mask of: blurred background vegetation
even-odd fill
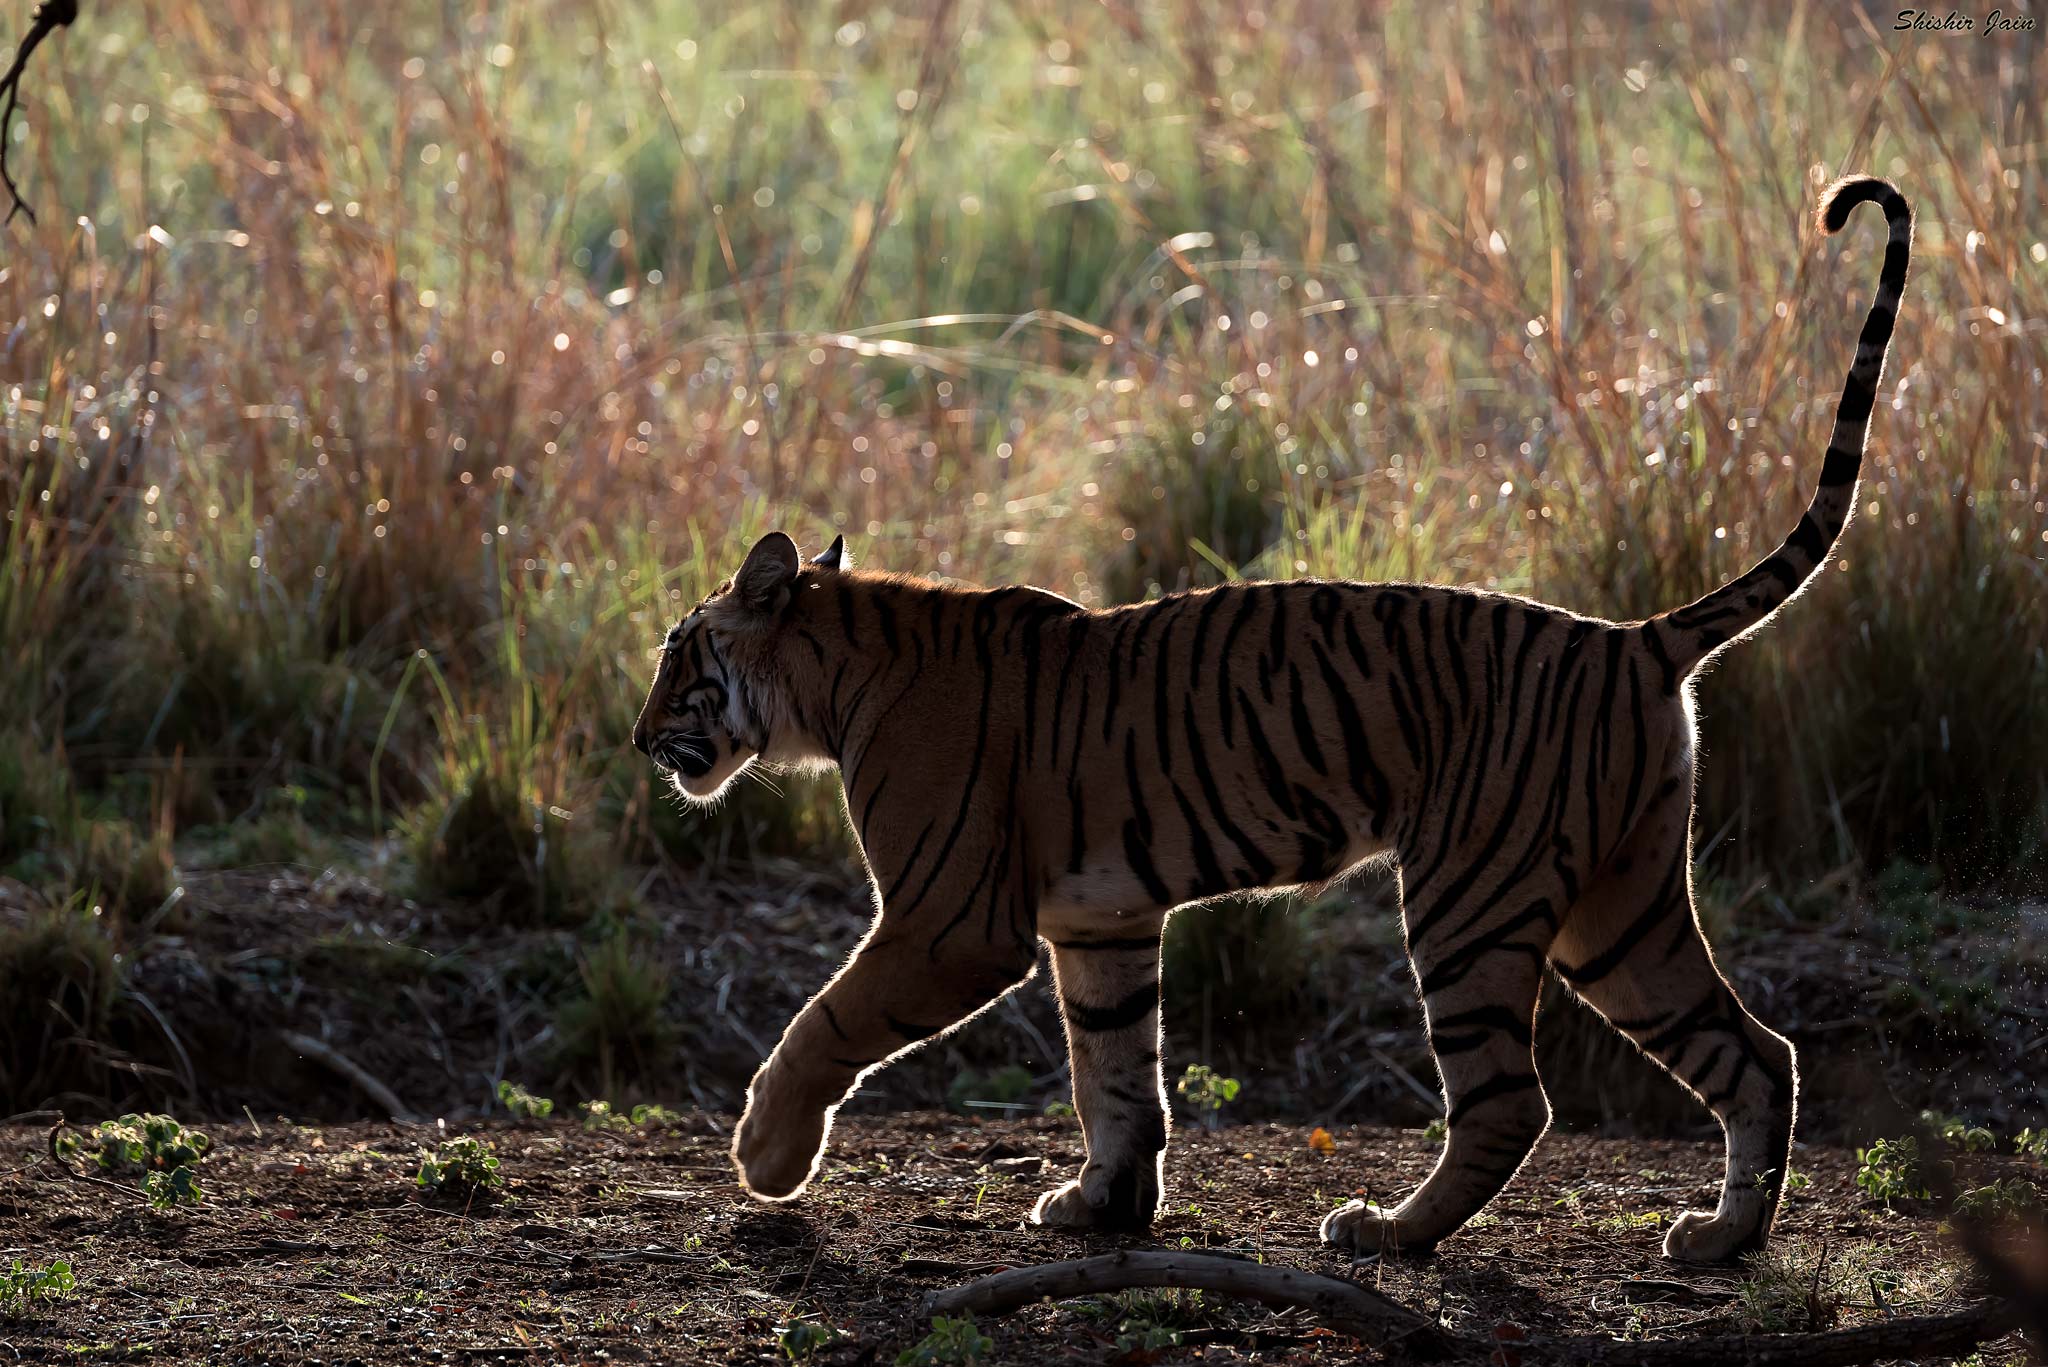
[[[2037,949],[2048,799],[2048,509],[2040,42],[1895,36],[1846,9],[1630,3],[1477,7],[1147,0],[705,5],[674,0],[351,5],[329,0],[95,6],[40,53],[11,157],[40,221],[14,220],[0,272],[0,697],[0,1110],[144,1090],[230,1101],[296,1096],[240,1022],[305,1019],[424,1090],[480,1105],[522,1066],[597,1092],[680,1092],[726,1104],[787,1011],[852,941],[865,906],[829,788],[745,789],[714,818],[679,813],[626,742],[661,631],[771,525],[818,544],[841,530],[866,564],[982,582],[1029,580],[1098,605],[1246,576],[1311,574],[1477,583],[1618,617],[1676,606],[1766,554],[1804,506],[1883,243],[1870,222],[1823,249],[1810,217],[1819,186],[1849,169],[1893,176],[1919,210],[1917,254],[1855,521],[1825,581],[1701,686],[1700,876],[1716,934],[1800,933],[1780,976],[1860,964],[1837,1016],[1889,982],[1894,1026],[1920,1021],[1954,1053],[2041,1044]],[[1373,890],[1258,923],[1231,907],[1178,918],[1169,991],[1177,1024],[1208,1056],[1263,1019],[1288,1095],[1426,1101],[1434,1079],[1364,1093],[1311,1052],[1374,1063],[1415,1045],[1395,927],[1346,913]],[[1043,1004],[1010,1008],[1011,1030],[1058,1086]],[[1389,1005],[1360,1009],[1360,955]]]

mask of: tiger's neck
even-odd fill
[[[1066,628],[1053,625],[1086,612],[1078,603],[1031,588],[967,589],[884,575],[826,571],[800,579],[788,629],[780,634],[779,678],[789,698],[789,713],[813,759],[838,766],[847,778],[877,730],[906,709],[919,714],[945,711],[958,698],[935,696],[930,690],[976,690],[1014,670],[1027,685],[1067,638]]]
[[[757,692],[777,694],[781,706],[767,708],[770,745],[764,752],[770,759],[844,766],[850,754],[857,753],[885,710],[904,696],[907,681],[914,682],[929,655],[927,637],[942,600],[958,593],[918,582],[844,572],[807,570],[796,586],[785,629],[779,635],[775,660],[762,662],[768,677]]]

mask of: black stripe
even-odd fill
[[[884,1019],[889,1029],[906,1040],[912,1042],[918,1042],[937,1034],[942,1027],[936,1026],[929,1027],[906,1022],[892,1015],[885,1013]]]
[[[1107,1007],[1091,1007],[1062,996],[1062,1009],[1071,1027],[1094,1033],[1105,1033],[1129,1028],[1142,1022],[1157,1006],[1159,996],[1157,983],[1149,983],[1133,990],[1119,1002]]]
[[[1681,878],[1682,865],[1673,865],[1653,901],[1622,933],[1607,950],[1581,965],[1573,967],[1558,963],[1559,974],[1572,986],[1583,989],[1607,977],[1661,923],[1676,912],[1682,901],[1675,893]]]
[[[1116,952],[1157,951],[1161,943],[1160,936],[1148,937],[1125,937],[1094,940],[1066,941],[1050,941],[1054,948],[1064,951],[1093,951]]]
[[[1188,697],[1183,706],[1183,720],[1190,751],[1190,759],[1212,818],[1237,848],[1247,864],[1251,886],[1263,886],[1270,881],[1277,869],[1272,860],[1256,847],[1229,815],[1202,742],[1194,711],[1192,697]]]
[[[1430,1019],[1429,1026],[1433,1045],[1439,1031],[1477,1027],[1506,1034],[1518,1044],[1529,1046],[1532,1042],[1532,1019],[1528,1013],[1519,1013],[1508,1007],[1500,1005],[1489,1005]]]
[[[1462,1096],[1446,1117],[1447,1125],[1455,1127],[1460,1119],[1478,1107],[1494,1100],[1539,1088],[1539,1081],[1534,1073],[1500,1074],[1474,1087]]]
[[[854,596],[847,582],[842,580],[835,585],[843,632],[849,645],[859,647],[859,637],[856,629]]]
[[[1204,647],[1213,617],[1224,601],[1226,596],[1221,590],[1211,590],[1205,596],[1205,600],[1198,616],[1191,652],[1188,687],[1191,692],[1199,687],[1204,661]]]
[[[869,599],[876,613],[886,648],[892,656],[900,654],[900,642],[896,614],[886,592],[878,590],[870,594]]]
[[[1236,591],[1240,603],[1226,632],[1219,653],[1218,685],[1221,735],[1226,747],[1233,747],[1233,708],[1236,697],[1231,686],[1231,669],[1235,639],[1249,617],[1256,603],[1256,595],[1241,586]]]
[[[1231,885],[1225,878],[1217,861],[1214,843],[1179,784],[1169,780],[1170,790],[1189,833],[1190,851],[1196,866],[1196,874],[1186,900],[1199,900],[1231,889]]]
[[[1344,744],[1351,788],[1372,813],[1372,831],[1380,835],[1392,804],[1391,784],[1382,770],[1373,762],[1368,736],[1360,713],[1333,662],[1319,643],[1312,646],[1325,687],[1329,690],[1332,709],[1336,712]]]
[[[1132,817],[1125,821],[1123,829],[1126,861],[1157,906],[1173,906],[1173,896],[1161,878],[1149,852],[1153,831],[1151,817],[1145,803],[1137,765],[1135,730],[1126,732],[1126,775],[1129,788]]]
[[[1327,775],[1328,769],[1307,708],[1299,668],[1290,662],[1288,666],[1289,682],[1289,712],[1299,751],[1318,775]]]
[[[1297,811],[1289,790],[1284,768],[1268,741],[1258,719],[1259,713],[1241,689],[1235,694],[1245,716],[1247,742],[1252,751],[1255,769],[1276,804],[1290,820],[1297,818]]]

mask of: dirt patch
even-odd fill
[[[1811,1315],[1842,1325],[1962,1305],[1966,1280],[1928,1218],[1862,1202],[1852,1154],[1806,1148],[1777,1245],[1787,1276],[1676,1266],[1658,1256],[1663,1229],[1681,1209],[1711,1203],[1722,1159],[1718,1145],[1552,1135],[1489,1211],[1425,1262],[1355,1265],[1316,1242],[1316,1220],[1350,1195],[1398,1196],[1430,1169],[1437,1148],[1419,1132],[1345,1128],[1319,1153],[1304,1126],[1265,1124],[1177,1134],[1170,1155],[1169,1208],[1148,1241],[1068,1236],[1027,1225],[1035,1195],[1077,1168],[1082,1142],[1073,1120],[978,1121],[940,1114],[843,1120],[817,1186],[796,1204],[754,1205],[733,1184],[722,1118],[696,1113],[665,1127],[591,1133],[567,1123],[473,1129],[495,1147],[507,1185],[503,1200],[456,1210],[421,1204],[414,1183],[420,1147],[441,1137],[437,1126],[242,1124],[212,1128],[218,1146],[203,1164],[207,1204],[159,1215],[125,1192],[64,1177],[45,1160],[42,1130],[0,1129],[0,1255],[73,1264],[77,1290],[0,1327],[0,1355],[27,1361],[196,1361],[244,1363],[761,1362],[783,1359],[785,1343],[820,1364],[889,1363],[933,1332],[921,1296],[1001,1267],[1136,1246],[1222,1249],[1361,1280],[1469,1335],[1515,1323],[1531,1333],[1663,1337],[1757,1328],[1761,1315],[1796,1329]],[[979,1325],[990,1361],[1322,1363],[1353,1360],[1359,1345],[1302,1317],[1207,1297],[1132,1294],[1043,1306]]]

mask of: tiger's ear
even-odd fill
[[[836,571],[843,569],[845,560],[845,547],[843,535],[836,536],[830,546],[812,559],[811,564],[824,569]]]
[[[755,611],[773,615],[782,609],[800,567],[800,558],[794,541],[784,532],[770,532],[756,543],[733,580],[733,591],[746,606]]]

